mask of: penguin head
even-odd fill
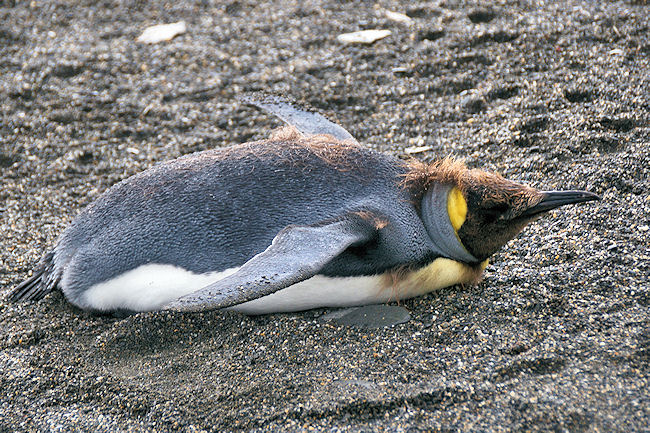
[[[498,175],[477,170],[468,170],[461,184],[453,186],[449,192],[447,201],[448,215],[461,243],[468,252],[481,261],[486,259],[512,239],[529,223],[551,210],[561,206],[600,199],[597,195],[586,191],[542,191],[505,179]]]
[[[541,191],[506,179],[496,174],[474,169],[468,169],[460,162],[447,159],[431,165],[415,165],[407,178],[412,184],[420,187],[422,198],[420,209],[423,222],[433,242],[444,256],[469,263],[478,263],[484,261],[517,235],[526,225],[551,210],[564,205],[573,204],[599,199],[598,195],[585,191]]]

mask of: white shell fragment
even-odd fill
[[[176,36],[184,33],[188,30],[185,21],[180,21],[175,23],[156,25],[146,28],[140,36],[136,40],[137,42],[149,44],[153,44],[173,39]]]
[[[388,36],[392,33],[390,30],[367,30],[349,33],[341,34],[337,36],[337,40],[342,43],[347,44],[352,44],[356,43],[365,44],[370,44],[376,41],[384,38]]]
[[[405,149],[405,153],[408,154],[415,154],[420,153],[434,149],[431,147],[433,146],[414,146]]]
[[[414,20],[405,14],[397,12],[386,10],[385,11],[385,15],[387,19],[397,22],[407,24],[411,24],[415,21]]]

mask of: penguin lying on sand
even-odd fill
[[[45,255],[31,277],[11,291],[9,300],[38,300],[57,287],[73,305],[96,312],[141,311],[164,309],[197,310],[228,307],[249,314],[304,310],[317,307],[362,305],[414,297],[449,285],[478,282],[488,258],[538,216],[559,206],[599,199],[597,195],[583,191],[538,191],[484,171],[467,169],[462,163],[447,159],[430,164],[403,160],[362,148],[346,130],[323,117],[276,98],[264,97],[246,101],[282,118],[289,125],[266,140],[200,152],[161,164],[116,184],[85,209],[62,234],[55,247]]]

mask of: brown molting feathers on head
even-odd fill
[[[418,203],[424,194],[433,183],[439,183],[453,185],[462,188],[464,178],[468,170],[462,161],[448,157],[431,163],[427,163],[414,159],[409,160],[405,162],[408,171],[404,174],[401,184],[402,187],[409,190],[414,200]]]
[[[429,163],[413,159],[406,162],[408,172],[403,175],[402,186],[410,190],[415,199],[420,199],[433,183],[445,184],[455,186],[464,194],[471,190],[482,190],[486,200],[500,201],[516,192],[520,193],[522,187],[527,188],[532,193],[530,199],[534,198],[535,190],[508,180],[497,174],[477,169],[468,169],[462,160],[446,157],[446,158]]]

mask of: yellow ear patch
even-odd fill
[[[456,231],[459,230],[462,225],[465,221],[467,214],[467,204],[462,193],[458,188],[454,187],[450,191],[448,195],[447,205],[447,209],[451,224]]]

